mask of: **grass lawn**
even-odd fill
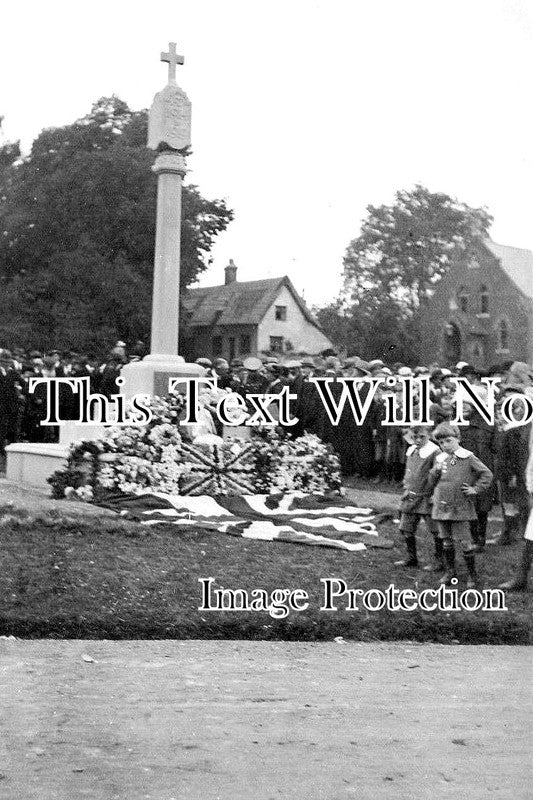
[[[64,511],[33,515],[0,507],[0,634],[34,638],[210,638],[330,640],[337,636],[360,640],[386,640],[403,639],[444,642],[525,644],[531,641],[531,594],[507,594],[507,612],[438,612],[346,611],[342,600],[336,612],[319,611],[323,594],[320,578],[343,578],[350,588],[384,589],[393,582],[397,588],[429,589],[437,585],[438,575],[394,566],[393,562],[404,555],[401,537],[391,519],[380,524],[381,531],[396,542],[394,550],[370,549],[356,554],[324,548],[246,540],[205,531],[177,533],[172,526],[147,527],[107,517],[77,519],[69,515],[67,505]],[[202,593],[198,578],[215,577],[217,587],[250,589],[300,588],[309,592],[309,610],[291,613],[285,619],[274,619],[266,612],[197,611]],[[507,548],[489,546],[485,555],[478,558],[483,587],[493,588],[513,573],[522,543]],[[422,563],[430,559],[430,544],[424,531],[419,536]],[[465,588],[462,574],[460,588]]]

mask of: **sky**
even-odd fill
[[[177,80],[192,102],[192,153],[188,178],[207,198],[225,198],[236,216],[213,250],[214,264],[202,277],[200,286],[223,283],[223,268],[232,257],[242,280],[288,275],[310,305],[332,301],[342,285],[342,259],[348,243],[357,236],[367,206],[392,203],[395,192],[420,183],[474,206],[486,206],[493,216],[492,238],[499,243],[533,249],[531,188],[533,184],[533,116],[531,96],[533,69],[533,3],[528,0],[258,0],[94,0],[90,2],[19,0],[2,8],[0,39],[0,115],[4,115],[3,140],[21,139],[25,151],[43,128],[68,124],[85,115],[99,97],[116,93],[134,109],[147,108],[167,80],[167,66],[160,62],[160,53],[174,40],[186,63],[177,69]]]

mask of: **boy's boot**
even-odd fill
[[[533,560],[533,540],[525,540],[519,564],[514,578],[510,581],[500,584],[499,588],[514,591],[527,591],[528,574]]]
[[[478,550],[480,541],[479,528],[479,520],[475,519],[470,521],[470,535],[472,543],[472,548],[476,553]]]
[[[526,507],[520,507],[519,512],[517,525],[517,529],[519,533],[519,538],[522,539],[526,532],[530,511],[529,505]]]
[[[439,538],[438,534],[434,534],[434,562],[425,566],[423,570],[430,572],[439,572],[445,570],[445,565],[443,551],[443,540]]]
[[[488,520],[488,512],[484,512],[479,514],[478,519],[478,552],[483,552],[485,548],[486,540],[486,536]]]
[[[440,584],[449,585],[452,579],[457,577],[456,573],[455,554],[455,550],[453,544],[443,543],[443,553],[446,569],[444,574],[440,580]]]
[[[475,566],[475,557],[474,553],[470,551],[471,552],[464,552],[464,558],[467,569],[468,576],[467,579],[467,588],[477,588],[477,576]]]
[[[496,539],[494,543],[501,546],[512,544],[515,532],[518,528],[518,515],[513,516],[505,515],[503,521],[503,527],[501,533]]]
[[[403,560],[395,562],[396,566],[410,567],[414,567],[418,566],[416,539],[414,534],[405,535],[405,542],[407,550],[407,558]]]

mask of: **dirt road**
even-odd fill
[[[182,800],[272,800],[280,798],[315,800],[452,798],[521,800],[530,797],[533,776],[530,757],[531,687],[531,650],[525,648],[387,644],[337,643],[200,642],[12,641],[0,641],[1,676],[0,795],[4,800],[111,800]]]

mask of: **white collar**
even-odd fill
[[[444,461],[445,458],[467,458],[472,455],[472,451],[468,450],[464,447],[458,447],[455,453],[446,453],[442,450],[437,457],[440,461]]]
[[[440,449],[437,445],[430,441],[428,441],[421,449],[420,447],[419,453],[420,457],[424,459],[431,455]]]
[[[425,445],[418,450],[418,454],[421,459],[425,459],[437,451],[440,452],[440,449],[437,445],[430,441],[428,441]],[[417,451],[417,448],[415,444],[413,444],[408,448],[407,455],[411,455]]]
[[[456,457],[461,459],[465,459],[472,455],[472,452],[460,446],[454,453],[450,454],[446,453],[442,451],[437,458],[440,462],[444,460],[449,457],[452,458]]]
[[[505,432],[514,429],[518,427],[522,427],[524,425],[523,421],[505,421],[501,428],[502,431]]]
[[[452,455],[459,457],[457,458],[465,459],[472,455],[472,451],[467,450],[466,448],[460,447],[455,451],[456,452]]]

